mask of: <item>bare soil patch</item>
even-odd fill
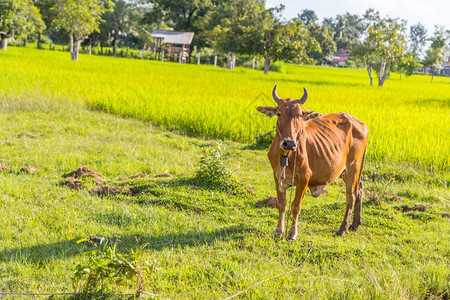
[[[423,212],[427,210],[426,206],[424,205],[414,205],[414,207],[409,207],[408,205],[404,205],[400,207],[403,212],[416,211]]]
[[[20,171],[26,173],[31,174],[35,174],[37,170],[37,168],[33,166],[29,165],[29,166],[24,167],[20,169]]]
[[[154,176],[159,178],[163,177],[171,177],[171,175],[170,174],[162,173],[163,174],[158,174]]]
[[[14,167],[13,166],[8,164],[1,164],[0,167],[0,171],[2,171],[6,169],[10,169]]]
[[[137,178],[144,178],[148,177],[148,175],[141,173],[139,173],[128,177],[124,177],[120,179],[121,181],[125,181]]]
[[[80,181],[76,181],[73,177],[68,177],[65,182],[65,183],[63,184],[72,189],[81,189],[83,186],[81,182]]]
[[[277,208],[277,197],[273,196],[269,196],[268,198],[258,201],[255,204],[256,207],[261,207],[265,206],[271,208]]]
[[[63,178],[71,177],[76,178],[78,178],[84,175],[90,176],[95,179],[99,181],[103,181],[103,176],[98,173],[88,168],[83,166],[69,173],[62,175]]]

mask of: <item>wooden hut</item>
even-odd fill
[[[190,49],[190,45],[192,41],[194,34],[193,32],[179,32],[175,31],[155,30],[151,35],[155,41],[154,48],[154,52],[160,59],[165,58],[168,60],[177,61],[180,63],[185,63],[189,62]]]

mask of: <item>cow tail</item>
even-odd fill
[[[362,174],[364,166],[366,150],[367,148],[367,144],[364,150],[363,157],[361,163],[361,167],[359,173],[358,182],[357,193],[357,197],[362,199],[363,193],[363,189],[362,191],[363,185],[361,179],[362,178]]]

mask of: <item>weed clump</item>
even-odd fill
[[[200,159],[198,168],[195,175],[195,181],[200,184],[212,189],[236,192],[241,186],[240,182],[235,178],[234,174],[227,165],[230,154],[228,153],[222,143],[218,142],[213,148],[206,149],[203,156]]]
[[[145,245],[136,250],[132,250],[127,254],[120,254],[116,252],[116,244],[112,247],[107,246],[107,240],[104,238],[92,238],[77,241],[77,243],[86,242],[92,242],[97,249],[84,253],[85,260],[76,264],[74,273],[72,279],[73,285],[77,292],[82,296],[93,298],[106,298],[116,291],[112,287],[119,285],[131,286],[137,284],[137,289],[135,295],[138,298],[143,289],[144,281],[143,271],[150,275],[156,270],[155,266],[146,262],[144,268],[140,262],[143,253],[142,251]],[[97,241],[99,244],[97,248]]]
[[[264,133],[260,133],[255,135],[255,142],[256,146],[263,148],[268,148],[271,144],[275,136],[275,129],[273,129],[269,131]]]

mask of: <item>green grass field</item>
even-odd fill
[[[182,65],[81,55],[79,63],[72,63],[68,54],[11,47],[0,55],[0,165],[5,166],[0,175],[0,292],[72,292],[71,278],[76,262],[83,260],[82,252],[92,248],[88,245],[75,243],[78,239],[94,236],[108,237],[122,253],[145,244],[144,260],[155,261],[158,270],[146,280],[145,290],[172,299],[223,299],[266,279],[288,272],[301,265],[296,272],[264,282],[239,297],[246,299],[401,299],[448,299],[450,292],[449,252],[450,240],[449,219],[442,214],[449,213],[448,168],[449,78],[436,78],[432,84],[426,76],[399,79],[395,73],[383,89],[368,87],[364,71],[297,66],[288,66],[288,73],[265,76],[255,71],[238,69],[234,72],[203,66]],[[281,97],[298,96],[303,85],[309,89],[310,97],[305,107],[322,112],[348,111],[367,123],[371,129],[369,155],[364,173],[363,225],[358,232],[342,237],[333,236],[344,215],[345,197],[344,188],[337,183],[326,188],[328,193],[315,200],[307,193],[300,216],[298,241],[293,243],[273,237],[278,213],[275,209],[254,206],[256,202],[274,194],[273,179],[265,150],[249,150],[246,143],[253,143],[253,134],[270,130],[274,122],[254,110],[257,105],[273,105],[269,95],[276,82]],[[192,180],[202,152],[216,143],[210,137],[226,138],[225,144],[231,156],[229,166],[240,180],[256,194],[231,194],[198,186]],[[86,189],[74,190],[63,185],[61,175],[84,165],[102,174],[109,185],[126,184],[140,190],[138,195],[96,196]],[[425,205],[426,211],[401,211],[401,205]],[[124,181],[119,179],[143,172],[147,177]],[[30,174],[20,169],[29,165],[37,167],[36,173]],[[132,287],[117,287],[120,292],[132,291]],[[162,173],[172,174],[167,178],[153,177]]]

